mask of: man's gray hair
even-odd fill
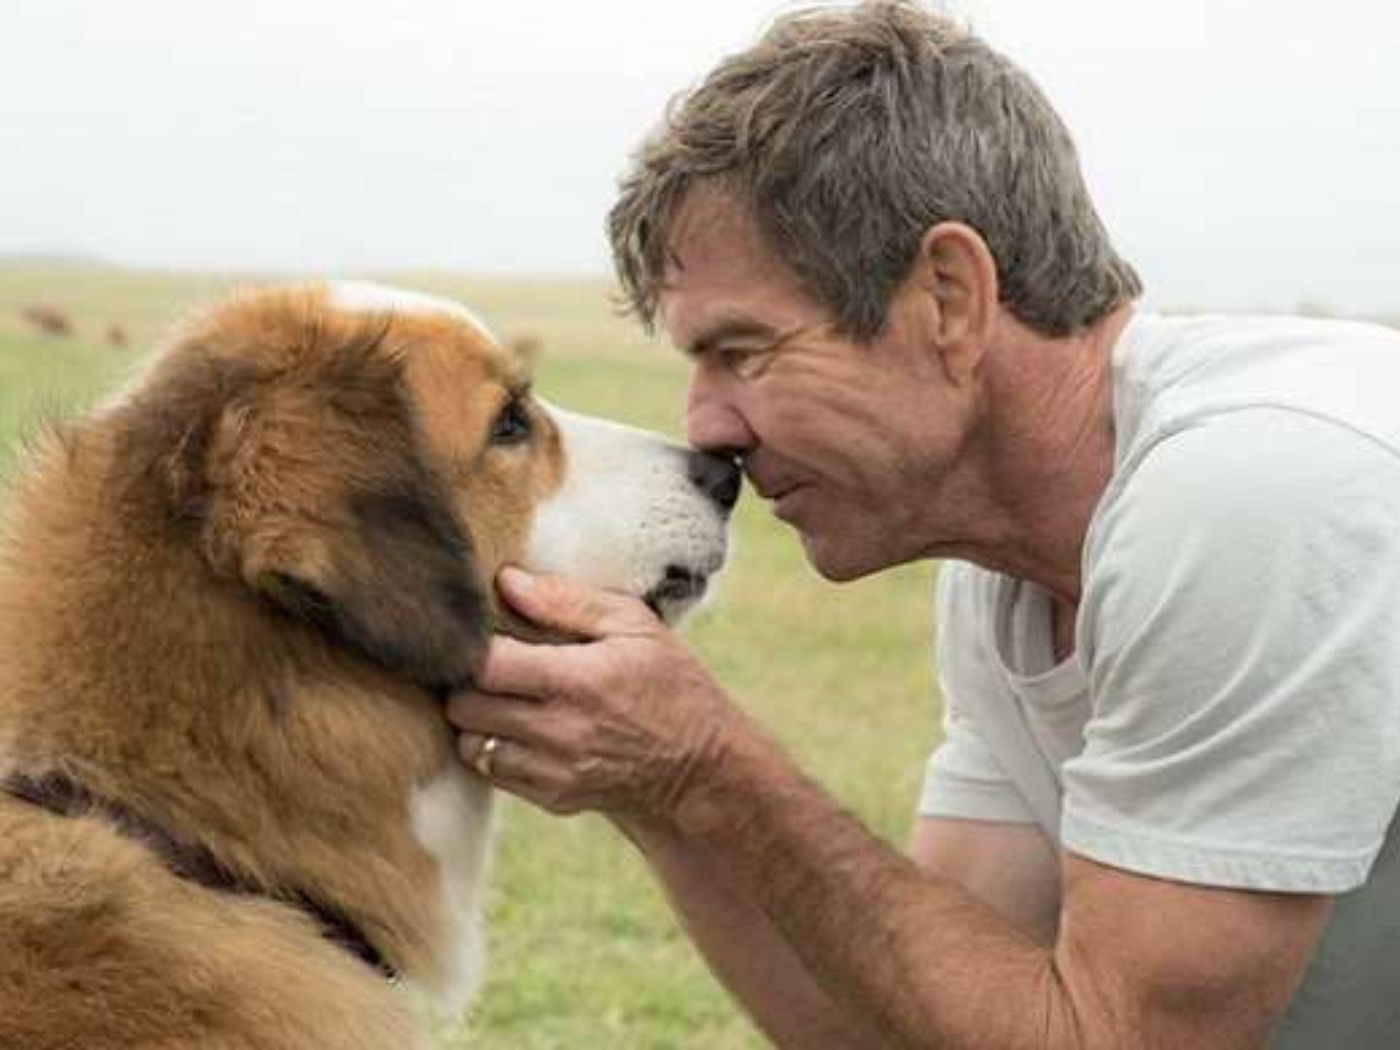
[[[904,0],[876,0],[851,7],[806,9],[780,17],[754,47],[723,60],[695,90],[673,101],[659,129],[641,146],[608,218],[608,230],[623,291],[631,308],[650,328],[674,250],[674,220],[687,193],[700,183],[720,190],[752,216],[769,247],[788,265],[806,291],[831,310],[841,330],[862,340],[881,332],[890,297],[913,263],[923,234],[938,222],[957,220],[974,228],[985,240],[997,265],[1001,301],[1019,320],[1050,337],[1078,331],[1142,291],[1136,272],[1116,254],[1089,198],[1069,132],[1031,79],[958,23]]]

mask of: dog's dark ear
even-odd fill
[[[471,543],[454,510],[452,492],[434,466],[395,358],[381,349],[385,328],[369,328],[333,347],[303,381],[270,384],[243,419],[222,441],[233,446],[233,507],[242,509],[240,570],[245,579],[286,613],[318,627],[334,642],[434,691],[447,690],[469,684],[489,641],[492,615],[485,585],[477,569]]]
[[[492,627],[492,607],[468,537],[454,509],[452,492],[433,462],[404,384],[399,360],[383,346],[390,325],[319,317],[309,325],[299,300],[288,299],[283,309],[261,308],[249,344],[188,345],[164,361],[132,404],[127,453],[152,527],[164,527],[171,546],[190,544],[220,577],[240,579],[276,609],[319,630],[331,641],[436,692],[468,684],[485,651]]]
[[[433,691],[447,691],[470,683],[489,639],[491,615],[468,540],[442,498],[427,484],[406,485],[400,476],[386,487],[351,494],[330,530],[305,530],[301,544],[285,532],[273,558],[259,558],[253,579],[255,587],[282,610],[321,629],[333,641]]]

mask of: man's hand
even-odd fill
[[[535,646],[504,638],[494,641],[476,689],[453,698],[449,717],[464,730],[460,749],[470,763],[488,735],[503,741],[493,761],[492,781],[557,813],[596,808],[643,834],[633,836],[679,897],[689,920],[730,984],[750,1002],[764,1028],[789,1046],[1005,1047],[1032,1050],[1138,1047],[1208,1050],[1263,1045],[1272,1023],[1284,1011],[1327,922],[1328,898],[1202,887],[1143,876],[1070,855],[1062,857],[1064,901],[1054,945],[1041,943],[958,882],[916,866],[869,832],[767,742],[687,651],[639,602],[557,581],[503,572],[502,593],[528,620],[585,640],[575,645]]]
[[[585,641],[569,645],[532,645],[504,636],[494,639],[474,688],[457,693],[446,707],[449,720],[460,730],[459,751],[468,764],[475,760],[488,737],[499,738],[491,763],[492,783],[558,814],[594,809],[614,815],[635,814],[665,820],[696,775],[722,751],[727,734],[745,731],[746,719],[693,655],[638,599],[586,588],[558,577],[536,577],[508,567],[497,578],[501,594],[516,612],[532,623]]]

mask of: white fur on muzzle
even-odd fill
[[[728,510],[693,479],[691,451],[644,430],[571,413],[550,405],[547,409],[561,431],[566,471],[559,489],[537,508],[524,562],[530,570],[562,574],[602,588],[642,597],[666,622],[673,622],[699,601],[726,558]]]

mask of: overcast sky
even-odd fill
[[[600,225],[625,158],[672,94],[694,81],[721,55],[743,46],[783,4],[774,0],[237,0],[5,0],[0,16],[0,253],[62,251],[143,264],[312,271],[444,266],[481,272],[606,273],[609,265]],[[950,5],[1039,79],[1074,131],[1102,214],[1161,306],[1288,308],[1306,300],[1349,312],[1400,311],[1400,8],[1388,0],[1170,0],[964,0]]]

